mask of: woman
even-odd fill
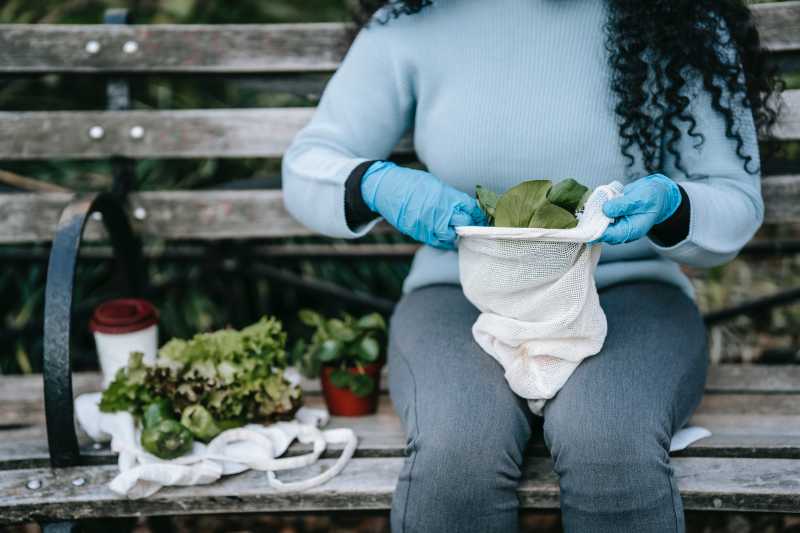
[[[763,221],[757,132],[775,121],[766,97],[775,90],[775,79],[765,72],[756,31],[743,0],[642,0],[425,0],[400,2],[361,2],[365,16],[382,7],[358,36],[325,91],[312,122],[298,134],[283,160],[285,202],[291,213],[310,228],[333,237],[355,238],[369,232],[379,217],[423,243],[403,288],[405,293],[392,318],[388,365],[391,396],[408,434],[407,458],[392,502],[393,531],[514,531],[517,527],[517,486],[534,419],[524,401],[509,391],[500,366],[474,343],[470,329],[478,314],[459,289],[454,226],[485,223],[472,193],[476,183],[501,192],[526,179],[572,177],[592,187],[617,179],[626,183],[624,195],[603,208],[615,220],[601,239],[605,244],[595,278],[609,326],[604,350],[583,362],[544,410],[544,437],[559,477],[564,528],[576,532],[660,532],[684,530],[682,504],[668,456],[670,437],[687,421],[703,394],[707,363],[705,330],[680,264],[709,268],[731,260]],[[405,168],[385,160],[406,131],[413,127],[415,150],[428,171]]]

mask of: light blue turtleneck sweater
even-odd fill
[[[606,17],[605,1],[597,0],[439,0],[418,14],[403,16],[384,25],[373,24],[362,30],[327,86],[312,121],[298,133],[283,159],[283,187],[286,206],[292,215],[311,229],[331,237],[354,238],[366,234],[375,222],[353,230],[345,223],[345,182],[355,167],[364,161],[387,158],[406,131],[411,129],[417,155],[431,173],[460,190],[473,194],[476,183],[501,192],[524,180],[574,178],[591,187],[617,180],[627,182],[647,174],[639,156],[631,169],[621,152],[603,28]],[[725,138],[724,118],[712,109],[709,96],[697,79],[686,90],[697,125],[706,140],[700,149],[693,147],[697,140],[684,135],[679,146],[688,178],[674,168],[674,159],[662,148],[662,173],[681,183],[691,202],[690,230],[686,239],[667,248],[647,239],[616,246],[604,245],[596,276],[598,288],[630,280],[659,280],[677,285],[692,295],[691,285],[678,264],[707,268],[730,261],[753,235],[764,219],[759,175],[748,174],[735,151],[735,141]],[[458,283],[457,253],[425,247],[417,252],[404,291],[435,283]],[[736,110],[736,126],[745,141],[745,151],[755,157],[750,167],[758,166],[758,145],[751,112],[742,106]]]

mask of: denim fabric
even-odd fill
[[[669,461],[668,448],[672,433],[684,425],[702,397],[707,367],[706,332],[696,306],[679,288],[662,283],[642,282],[609,287],[599,293],[608,321],[608,335],[602,352],[584,361],[557,395],[545,406],[543,430],[560,481],[563,522],[566,532],[684,532],[683,510]],[[392,318],[389,354],[389,380],[391,397],[408,433],[407,455],[394,496],[391,518],[393,532],[512,532],[518,529],[518,501],[516,493],[525,449],[535,427],[543,422],[531,414],[525,402],[508,389],[501,367],[472,340],[471,327],[478,314],[457,286],[437,285],[412,291],[401,300]]]

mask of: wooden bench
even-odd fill
[[[314,111],[310,107],[225,110],[129,111],[128,77],[139,74],[257,76],[262,87],[314,100],[342,56],[345,27],[339,24],[208,26],[126,26],[124,13],[112,12],[103,26],[0,25],[0,74],[26,76],[48,73],[81,73],[102,75],[108,90],[108,111],[62,111],[0,112],[0,160],[75,159],[114,158],[114,190],[96,195],[55,192],[0,194],[0,243],[52,243],[46,292],[44,377],[0,376],[0,524],[39,520],[51,531],[72,530],[72,521],[94,517],[152,516],[168,514],[388,509],[403,455],[405,437],[385,395],[377,416],[334,420],[333,424],[353,427],[362,439],[356,457],[340,476],[308,493],[282,494],[269,489],[263,474],[245,473],[206,487],[165,489],[147,500],[134,502],[114,496],[106,486],[116,470],[112,453],[75,434],[71,402],[75,393],[98,389],[97,374],[71,374],[69,350],[73,278],[81,241],[109,240],[127,268],[133,295],[147,282],[140,278],[141,238],[205,242],[223,239],[274,238],[312,235],[284,212],[280,190],[138,192],[131,190],[131,158],[259,157],[278,158]],[[712,369],[705,398],[693,421],[715,433],[673,457],[678,480],[688,510],[800,512],[800,366],[719,366]],[[754,10],[766,45],[782,69],[800,67],[800,2],[758,5]],[[519,495],[524,508],[556,509],[559,489],[541,438],[532,442]],[[800,175],[767,176],[763,182],[767,224],[800,223]],[[333,244],[262,246],[264,254],[336,257],[409,256],[415,246]],[[779,140],[800,140],[800,90],[786,92],[787,115],[776,135]],[[725,319],[744,309],[760,309],[799,298],[796,290],[708,315],[709,322]],[[391,303],[311,280],[312,287],[389,310]],[[776,251],[793,243],[757,242],[752,249]],[[397,148],[398,157],[414,157],[408,137]],[[322,404],[313,384],[307,384],[307,403]],[[275,269],[262,271],[279,279],[294,279],[291,274]],[[108,248],[92,248],[89,253],[109,255]],[[330,455],[313,469],[325,468]]]

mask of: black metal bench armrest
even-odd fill
[[[76,196],[63,210],[58,223],[50,254],[46,284],[45,301],[43,376],[47,433],[51,464],[54,468],[78,465],[80,458],[77,436],[75,432],[70,349],[71,314],[76,263],[85,225],[92,213],[99,212],[109,235],[117,262],[126,272],[131,296],[140,294],[142,287],[142,258],[140,242],[134,234],[122,205],[112,193],[93,193]]]

